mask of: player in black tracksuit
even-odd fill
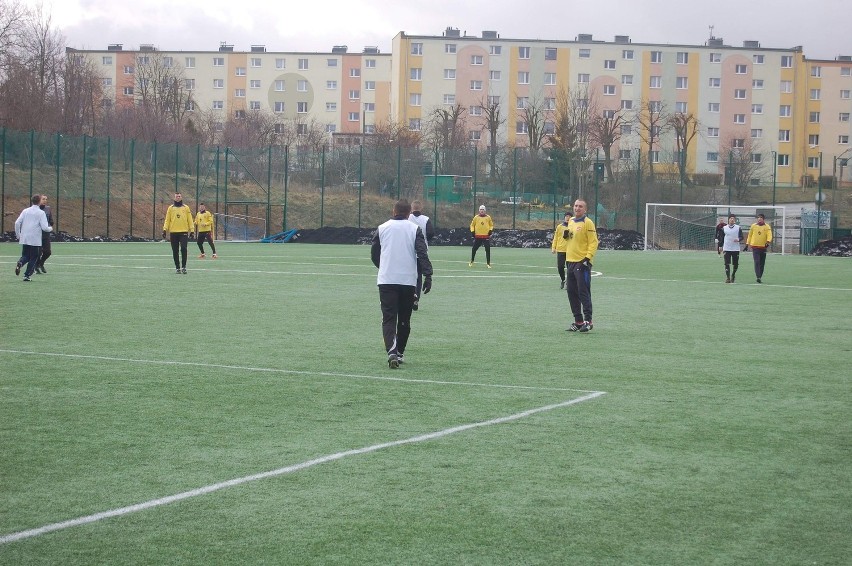
[[[45,261],[52,255],[51,250],[50,232],[42,232],[42,240],[41,253],[37,264],[35,268],[35,273],[47,274],[44,265]],[[45,212],[49,226],[53,227],[53,220],[51,210],[47,203],[48,197],[42,193],[39,207]]]

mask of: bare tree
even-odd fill
[[[186,82],[182,67],[178,66],[158,52],[144,52],[137,57],[134,91],[135,105],[141,119],[138,124],[142,138],[150,140],[180,141],[187,113],[192,101],[191,90],[186,89]]]
[[[545,126],[548,117],[552,117],[552,110],[548,110],[542,100],[538,98],[524,100],[521,115],[521,121],[525,124],[526,134],[528,139],[528,143],[531,153],[537,152],[542,146],[547,134]]]
[[[687,184],[686,172],[688,168],[687,158],[688,154],[688,150],[692,142],[697,135],[700,127],[700,123],[697,117],[691,113],[683,113],[679,112],[670,115],[668,119],[669,127],[675,135],[676,147],[678,158],[678,168],[681,182]]]
[[[433,110],[427,128],[427,138],[434,151],[438,152],[444,171],[451,172],[456,169],[459,151],[467,149],[468,143],[465,115],[467,110],[459,104],[448,107],[438,107]]]
[[[650,180],[654,181],[654,165],[657,160],[659,143],[662,137],[667,133],[671,126],[667,106],[664,101],[642,99],[639,104],[635,115],[635,120],[639,126],[638,134],[647,148],[648,171]]]
[[[596,97],[591,94],[584,84],[573,89],[561,89],[557,92],[554,134],[551,138],[551,157],[557,169],[557,181],[577,188],[577,196],[583,196],[591,159],[591,150],[594,142],[591,137],[591,121],[593,116],[598,114]]]
[[[497,163],[498,139],[498,134],[502,126],[506,122],[506,118],[502,116],[502,110],[499,96],[489,96],[488,99],[481,101],[483,112],[482,120],[485,128],[489,134],[488,158],[489,164],[489,176],[494,177],[498,176]]]
[[[62,108],[63,112],[61,129],[63,133],[76,136],[85,135],[96,135],[102,118],[102,104],[105,99],[103,91],[102,80],[98,73],[92,60],[77,56],[72,52],[67,56],[61,71],[61,75],[64,99]]]
[[[615,180],[612,167],[613,160],[612,153],[613,146],[618,143],[622,135],[622,126],[625,121],[624,110],[607,110],[592,117],[590,127],[590,138],[595,147],[601,147],[604,155],[607,178],[611,181]]]
[[[727,184],[735,189],[737,198],[741,199],[746,196],[753,179],[760,179],[764,166],[763,159],[766,153],[759,142],[746,135],[738,138],[735,132],[721,141],[719,148],[719,160],[724,162],[725,179]]]

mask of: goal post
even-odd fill
[[[751,225],[756,222],[757,214],[764,214],[766,222],[770,225],[773,231],[773,243],[781,246],[772,246],[782,254],[788,252],[787,239],[788,219],[786,206],[760,206],[756,205],[742,206],[700,205],[657,203],[647,203],[645,213],[645,250],[673,250],[716,251],[715,236],[715,228],[719,222],[727,222],[727,218],[732,214],[737,217],[738,224],[742,227],[745,239]]]

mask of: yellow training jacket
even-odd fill
[[[177,207],[170,205],[167,210],[163,230],[172,233],[190,233],[194,232],[194,225],[191,210],[185,203],[183,206]]]
[[[567,237],[568,233],[568,224],[564,222],[556,226],[551,247],[552,251],[564,253],[567,249],[568,241]]]
[[[772,241],[772,231],[770,225],[766,223],[762,226],[754,222],[750,227],[746,243],[749,246],[757,248],[766,248]]]
[[[488,215],[481,215],[477,214],[472,220],[470,226],[470,230],[477,239],[488,239],[494,227],[492,218]]]
[[[214,228],[214,216],[209,210],[204,212],[198,212],[195,219],[195,223],[197,227],[198,232],[212,232]]]
[[[571,218],[568,224],[568,241],[566,249],[566,262],[580,262],[587,258],[592,261],[597,251],[599,242],[594,223],[586,215],[581,219]]]

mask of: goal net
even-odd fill
[[[732,206],[647,203],[645,219],[645,250],[697,250],[716,251],[715,234],[716,226],[721,222],[727,223],[727,217],[733,213],[743,230],[743,237],[747,238],[749,228],[756,220],[757,214],[764,214],[765,220],[773,229],[773,249],[782,253],[788,252],[787,243],[787,221],[786,206]]]
[[[256,241],[261,239],[266,236],[266,231],[265,226],[266,222],[264,218],[238,214],[231,214],[215,213],[216,227],[216,235],[217,239],[234,241]]]

